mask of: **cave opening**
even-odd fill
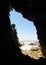
[[[19,40],[20,46],[21,47],[19,47],[24,55],[27,55],[35,59],[37,59],[42,56],[43,56],[41,50],[39,40],[37,37],[37,31],[35,26],[33,22],[34,21],[30,21],[26,19],[21,15],[23,14],[16,12],[14,9],[10,11],[10,17],[9,15],[11,22],[11,24],[15,24],[15,28],[17,29],[17,35]],[[33,54],[33,55],[32,56],[32,54]]]

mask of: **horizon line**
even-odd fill
[[[21,42],[35,42],[40,40],[31,40],[27,41],[29,40],[23,40],[25,41],[18,40]]]

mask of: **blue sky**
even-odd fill
[[[17,35],[19,39],[19,41],[33,41],[38,40],[37,37],[36,33],[37,33],[35,26],[34,26],[32,21],[26,20],[28,19],[23,18],[22,14],[17,12],[13,9],[13,11],[10,11],[10,16],[9,16],[11,21],[11,25],[12,23],[16,24],[17,34]]]

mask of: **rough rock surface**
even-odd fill
[[[24,15],[22,16],[28,19],[33,21],[35,26],[36,26],[38,37],[38,38],[40,41],[40,43],[43,49],[42,50],[44,55],[46,56],[46,1],[44,0],[45,1],[39,0],[0,0],[0,59],[1,61],[0,62],[3,64],[7,64],[5,65],[10,64],[15,64],[19,65],[18,64],[20,65],[24,64],[22,65],[28,64],[29,65],[29,63],[32,64],[42,63],[46,63],[46,59],[41,58],[37,61],[33,59],[30,59],[27,55],[26,58],[23,54],[22,56],[20,49],[19,49],[17,45],[16,47],[16,43],[18,43],[18,42],[17,40],[15,44],[15,39],[18,39],[16,38],[14,39],[12,32],[11,26],[10,23],[9,15],[9,11],[13,8],[17,11],[22,13]]]

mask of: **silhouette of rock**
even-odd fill
[[[40,41],[40,43],[43,49],[42,50],[44,55],[46,56],[46,4],[45,0],[44,1],[40,0],[35,1],[37,0],[0,0],[0,64],[7,64],[5,65],[10,64],[11,65],[12,63],[12,65],[16,64],[19,65],[17,64],[22,65],[28,64],[26,65],[37,64],[41,64],[42,62],[42,64],[46,63],[46,59],[42,58],[41,58],[38,60],[37,61],[27,56],[24,56],[21,52],[19,48],[16,44],[17,43],[18,43],[16,36],[14,37],[10,22],[9,15],[9,11],[13,8],[17,11],[22,13],[24,17],[30,20],[34,21],[34,25],[35,25],[37,30],[38,38]]]

